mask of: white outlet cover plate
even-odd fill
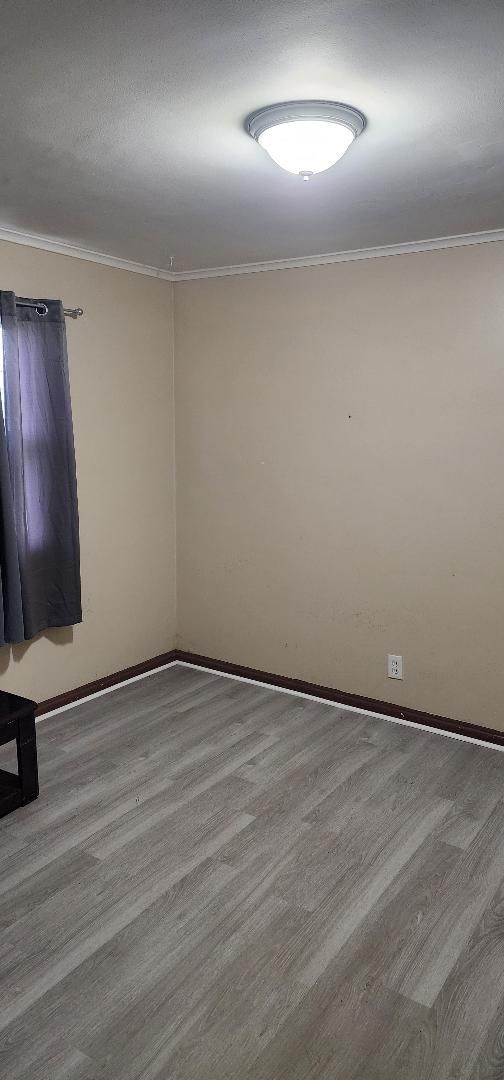
[[[387,674],[389,678],[399,679],[403,680],[403,659],[401,655],[393,654],[388,654],[387,669]]]

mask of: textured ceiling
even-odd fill
[[[504,227],[503,62],[504,0],[99,0],[4,0],[1,7],[0,64],[0,224],[164,268],[173,254],[175,270],[289,258]],[[243,120],[251,110],[269,103],[301,97],[334,99],[352,104],[367,114],[368,128],[333,169],[306,184],[279,169],[243,131]]]

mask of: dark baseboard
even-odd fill
[[[199,667],[206,667],[218,672],[233,675],[337,703],[400,719],[417,724],[465,736],[477,742],[487,742],[504,746],[504,732],[467,722],[460,721],[410,708],[290,677],[284,676],[181,650],[175,649],[138,664],[93,681],[38,704],[36,711],[37,717],[131,678],[151,671],[177,660]]]
[[[177,658],[175,649],[140,663],[80,686],[39,703],[36,708],[36,716],[40,716],[60,707],[77,702],[81,699],[134,677],[156,669],[171,662]]]
[[[289,677],[274,674],[256,669],[179,650],[174,650],[174,659],[225,673],[268,684],[278,688],[287,689],[341,704],[347,705],[414,723],[465,736],[479,742],[488,742],[499,745],[504,745],[504,732],[467,722],[458,721],[450,718],[351,693]]]

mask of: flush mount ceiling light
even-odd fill
[[[299,175],[306,181],[314,175],[331,167],[340,159],[353,141],[364,129],[366,121],[364,116],[357,110],[348,105],[325,101],[292,101],[266,107],[250,115],[246,122],[246,130],[267,152],[276,163],[289,172]]]

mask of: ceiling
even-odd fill
[[[496,229],[504,226],[503,46],[504,0],[3,0],[0,51],[0,226],[40,235],[153,266],[168,267],[172,255],[175,271],[292,258]],[[307,184],[278,168],[242,128],[247,113],[263,105],[294,98],[324,98],[349,103],[366,113],[368,128],[336,166]]]

